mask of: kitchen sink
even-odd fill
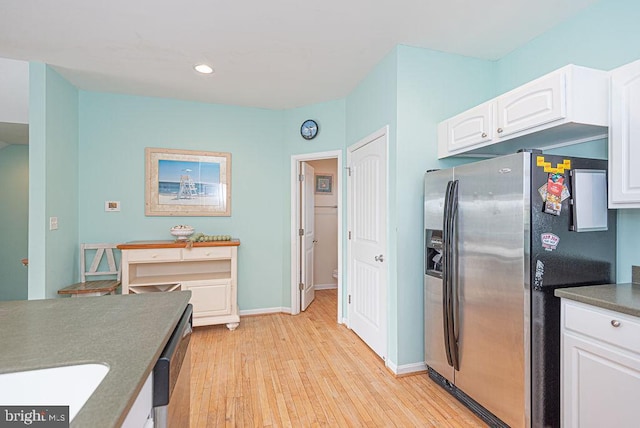
[[[108,373],[109,367],[102,364],[82,364],[0,374],[0,403],[4,406],[14,406],[19,405],[30,406],[69,405],[69,421],[73,419]]]

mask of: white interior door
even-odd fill
[[[314,168],[306,162],[302,162],[301,201],[301,250],[301,261],[300,259],[301,273],[300,281],[301,287],[301,310],[304,311],[314,299],[315,295],[314,274],[314,257],[315,235]]]
[[[349,294],[348,303],[349,327],[380,356],[386,359],[387,347],[387,261],[385,252],[387,247],[386,224],[387,189],[387,132],[385,128],[349,149],[349,164],[350,170],[348,191],[349,211]]]

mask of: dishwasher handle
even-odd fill
[[[192,330],[192,322],[193,308],[192,304],[188,304],[182,316],[154,367],[153,372],[153,407],[165,406],[168,405],[169,401],[189,347]]]

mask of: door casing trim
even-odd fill
[[[343,270],[342,266],[343,242],[343,194],[342,190],[343,184],[343,154],[341,150],[334,150],[322,152],[293,155],[291,157],[290,183],[291,187],[291,223],[290,231],[291,265],[290,279],[291,287],[291,314],[296,315],[300,313],[300,291],[298,287],[298,272],[300,271],[299,258],[300,246],[298,232],[301,222],[298,209],[300,202],[300,195],[298,183],[298,176],[300,173],[300,162],[327,159],[337,159],[337,164],[338,178],[336,187],[338,204],[338,235],[337,239],[338,245],[337,312],[337,322],[342,323],[343,302],[342,295],[342,276]]]

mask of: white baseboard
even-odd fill
[[[391,362],[387,361],[387,365],[388,369],[398,376],[401,375],[414,374],[412,373],[424,372],[427,370],[427,366],[425,362],[415,363],[398,366]]]
[[[291,314],[291,308],[285,307],[276,307],[272,308],[264,308],[248,310],[240,310],[238,314],[241,316],[260,315],[267,314],[282,313]]]
[[[315,284],[315,289],[317,290],[336,289],[337,289],[337,284],[336,284],[330,283],[332,284]]]

